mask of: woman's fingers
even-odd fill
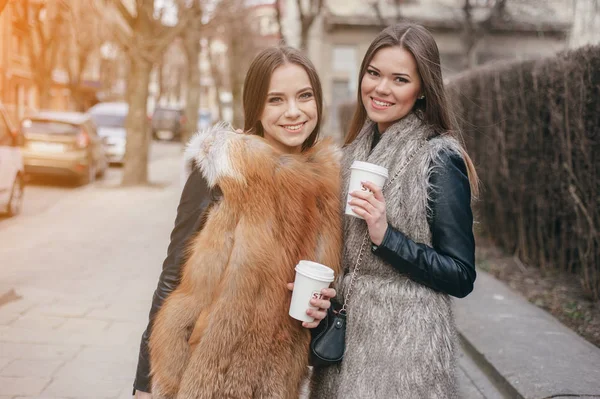
[[[333,288],[325,288],[321,290],[321,294],[322,294],[324,298],[334,298],[336,295],[336,290]]]
[[[288,290],[293,291],[294,287],[294,283],[287,283],[287,285],[286,285]]]
[[[302,325],[303,327],[311,329],[314,328],[318,327],[320,323],[320,320],[312,322],[303,322]]]
[[[331,306],[331,302],[327,299],[311,299],[310,302],[311,305],[314,306],[318,307],[320,309],[329,309]]]
[[[310,316],[314,318],[316,322],[319,322],[325,318],[327,314],[326,310],[320,309],[308,309],[306,313]]]
[[[348,203],[352,206],[360,207],[369,213],[372,214],[377,210],[375,206],[369,202],[365,200],[359,199],[353,199]]]
[[[381,202],[385,201],[382,193],[382,189],[374,183],[367,181],[364,182],[361,182],[363,186],[370,190],[376,200]]]

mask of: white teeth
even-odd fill
[[[284,125],[284,128],[291,130],[298,130],[302,127],[304,123],[300,123],[302,124],[294,125]]]
[[[380,101],[373,99],[373,101],[376,105],[380,106],[384,106],[388,107],[394,104]]]

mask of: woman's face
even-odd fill
[[[308,75],[302,67],[295,64],[287,63],[276,68],[271,77],[265,106],[260,119],[264,132],[264,137],[274,146],[287,153],[293,153],[300,152],[302,145],[315,129],[318,120],[317,105]]]
[[[379,131],[383,133],[393,123],[410,113],[421,91],[421,79],[418,72],[416,62],[411,53],[399,46],[381,48],[377,51],[368,66],[361,82],[361,98],[369,118],[378,124]]]

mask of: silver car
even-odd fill
[[[88,111],[97,126],[98,135],[104,139],[105,151],[108,159],[111,164],[123,164],[126,145],[126,135],[125,122],[128,112],[128,104],[124,102],[107,102],[105,103],[99,103],[90,108]]]

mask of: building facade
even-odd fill
[[[35,112],[40,109],[40,94],[36,85],[29,55],[28,27],[32,25],[25,25],[19,22],[17,11],[18,0],[10,0],[0,16],[0,98],[15,123],[26,115]],[[62,47],[57,58],[57,63],[50,76],[51,82],[49,93],[49,99],[47,108],[55,110],[74,110],[76,106],[69,88],[69,78],[66,71],[68,62],[74,57],[70,44],[70,40],[62,40]],[[94,54],[90,59],[79,83],[79,87],[85,96],[89,106],[95,101],[100,75],[98,54]],[[31,7],[46,7],[54,5],[44,0],[30,0]]]
[[[379,17],[372,5],[376,0],[328,0],[325,7],[313,24],[309,33],[308,55],[315,64],[322,81],[326,110],[325,133],[340,138],[341,134],[337,111],[340,104],[353,100],[356,95],[360,63],[371,41],[383,27],[399,20],[407,20],[422,24],[432,32],[439,47],[444,78],[450,78],[467,67],[463,33],[464,25],[463,0],[405,0],[398,9],[391,0],[378,0],[383,22]],[[551,55],[566,48],[568,34],[571,24],[573,11],[567,1],[555,0],[542,0],[534,5],[527,1],[509,0],[502,23],[495,23],[487,34],[478,41],[476,49],[477,65],[496,60],[537,58]],[[300,28],[296,0],[285,0],[285,14],[282,21],[282,30],[288,43],[295,46],[299,46]],[[475,21],[481,21],[489,15],[489,7],[494,4],[494,0],[478,0],[474,3],[473,17]]]

